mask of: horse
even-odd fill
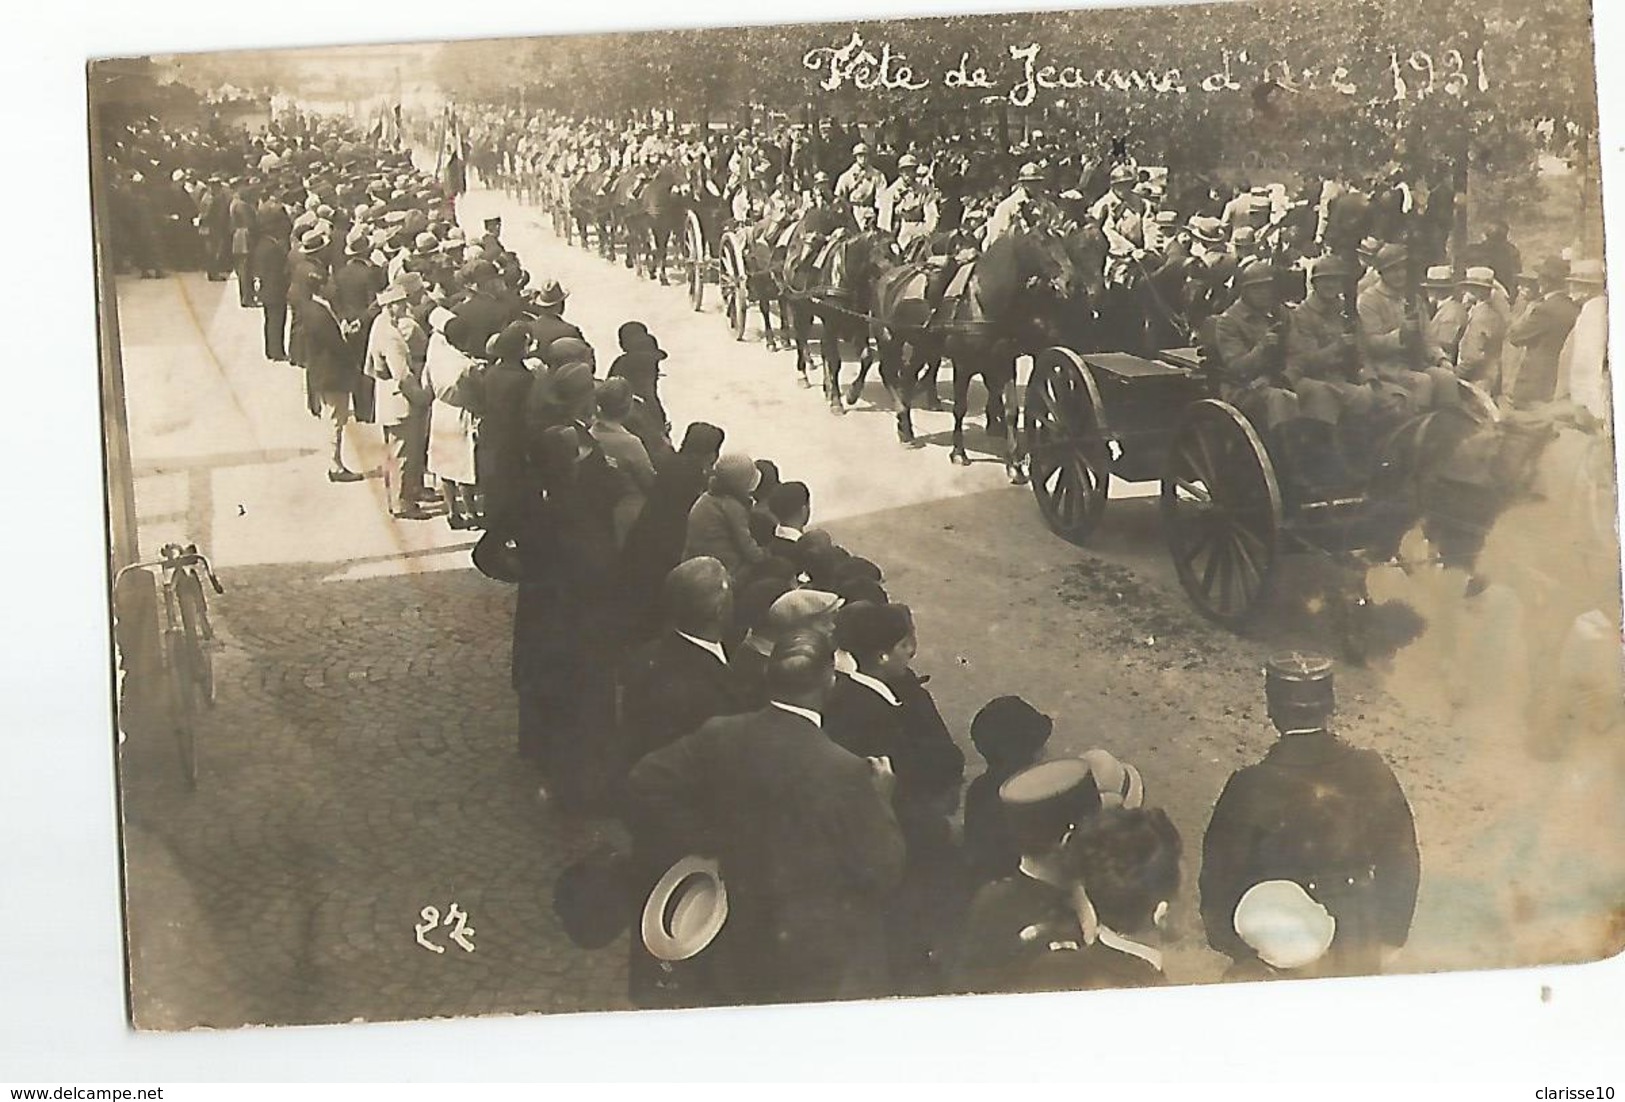
[[[605,197],[613,181],[613,171],[606,166],[586,171],[577,177],[569,186],[569,214],[575,225],[579,239],[584,248],[590,240],[589,229],[595,229],[597,233],[597,250],[601,256],[614,260],[613,234],[610,229],[610,209]]]
[[[789,306],[797,355],[797,370],[805,382],[812,361],[808,349],[814,319],[822,323],[820,354],[824,367],[823,389],[832,414],[845,414],[840,387],[841,358],[840,341],[845,338],[860,348],[860,363],[865,366],[872,361],[869,318],[863,309],[870,299],[869,288],[879,267],[890,259],[889,240],[877,232],[853,230],[842,212],[816,206],[801,217],[789,234],[781,272],[781,291]]]
[[[676,162],[667,162],[631,193],[623,214],[623,222],[627,230],[629,255],[649,278],[657,278],[662,286],[667,285],[667,257],[672,236],[682,232],[689,207],[689,194],[684,167]],[[633,240],[637,242],[635,255],[632,245]]]
[[[882,376],[897,406],[897,432],[902,444],[915,445],[911,413],[922,366],[938,355],[946,355],[953,364],[953,432],[950,462],[968,466],[963,429],[970,381],[980,375],[988,392],[987,432],[1005,437],[1005,466],[1013,484],[1027,481],[1016,407],[1016,357],[1056,344],[1093,351],[1107,242],[1098,227],[1086,223],[1062,234],[1050,229],[1020,230],[997,238],[973,263],[960,295],[933,303],[929,297],[930,272],[923,264],[903,265],[880,273],[874,280],[873,314],[877,320]]]
[[[784,231],[782,227],[763,221],[750,226],[743,235],[741,252],[744,266],[744,294],[760,308],[767,349],[776,352],[780,346],[780,339],[774,330],[772,319],[773,307],[777,307],[781,331],[788,346],[791,327],[788,304],[781,289],[778,272],[782,263],[783,253],[776,242]]]

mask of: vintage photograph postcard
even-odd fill
[[[1596,962],[1625,948],[1625,691],[1594,49],[1588,0],[1263,0],[1195,5],[93,59],[87,64],[116,696],[130,1019],[142,1031],[1274,981]]]

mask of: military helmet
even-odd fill
[[[1237,278],[1237,289],[1259,284],[1274,284],[1276,277],[1275,268],[1269,262],[1262,260],[1252,260],[1242,267]]]

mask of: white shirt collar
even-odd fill
[[[803,535],[802,531],[788,526],[778,525],[775,529],[774,535],[792,542],[798,541]]]
[[[841,649],[836,649],[834,657],[834,668],[839,673],[850,675],[856,672],[857,666],[854,658],[847,652]]]
[[[773,646],[772,640],[752,630],[748,632],[743,642],[755,652],[765,657],[771,657]]]
[[[1150,964],[1160,973],[1163,969],[1163,958],[1160,951],[1152,947],[1125,937],[1102,924],[1098,929],[1098,941],[1109,948],[1138,958]]]
[[[724,665],[728,664],[726,654],[721,644],[707,640],[701,639],[678,630],[676,634],[702,649],[713,655]]]
[[[775,700],[769,702],[773,707],[808,720],[821,729],[822,725],[821,714],[815,711]]]
[[[854,682],[867,688],[881,697],[894,707],[900,706],[900,702],[889,687],[884,682],[855,670],[848,675]]]

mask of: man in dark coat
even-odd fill
[[[271,362],[285,362],[288,358],[286,339],[287,335],[289,295],[288,241],[286,237],[259,235],[251,259],[251,270],[263,314],[264,354]]]
[[[1511,398],[1515,405],[1526,407],[1550,402],[1555,394],[1561,350],[1579,315],[1580,307],[1566,293],[1568,263],[1558,258],[1550,258],[1539,268],[1541,299],[1533,304],[1509,329],[1506,340],[1510,345],[1524,349],[1524,354],[1512,388]]]
[[[321,295],[314,295],[300,308],[298,320],[301,344],[307,376],[307,391],[318,414],[329,422],[334,434],[328,477],[331,482],[355,482],[362,480],[362,475],[345,467],[342,451],[344,429],[351,419],[353,394],[360,365],[353,357],[335,307]]]
[[[562,318],[562,314],[568,294],[557,281],[547,281],[540,290],[535,313],[531,323],[535,347],[544,351],[560,338],[569,337],[584,341],[581,329]]]
[[[454,309],[454,313],[468,324],[472,346],[482,349],[493,336],[503,331],[512,322],[519,319],[521,305],[518,299],[508,294],[493,264],[483,259],[468,266],[461,274],[461,279],[472,292],[466,300]]]
[[[891,772],[884,764],[856,757],[823,735],[821,709],[834,683],[833,646],[820,632],[795,632],[778,643],[769,667],[770,705],[760,711],[711,721],[699,731],[639,761],[628,780],[634,835],[668,852],[715,855],[730,901],[727,922],[708,955],[715,996],[743,1002],[809,1001],[872,996],[886,992],[883,920],[887,899],[902,873],[904,843],[890,807]]]
[[[733,592],[726,570],[714,559],[702,557],[683,562],[669,573],[662,593],[669,630],[631,655],[623,668],[621,723],[628,764],[691,733],[710,718],[746,711],[748,702],[724,640],[732,636]]]
[[[365,361],[368,336],[372,322],[378,313],[376,298],[385,288],[387,282],[383,272],[368,262],[366,238],[353,236],[346,241],[344,259],[331,276],[331,301],[338,315],[356,371],[353,405],[355,420],[371,423],[375,416],[375,389],[372,379],[360,370]]]
[[[932,993],[939,983],[938,964],[946,955],[947,941],[964,904],[964,875],[949,821],[958,804],[965,760],[920,678],[908,667],[918,647],[910,609],[904,605],[861,602],[840,609],[834,641],[856,661],[856,671],[838,676],[826,710],[829,738],[857,755],[889,759],[897,779],[894,808],[908,847],[908,871],[891,912],[888,934],[892,973],[902,993]]]
[[[1406,944],[1419,886],[1420,861],[1411,808],[1393,772],[1375,751],[1350,746],[1327,729],[1334,708],[1331,665],[1328,659],[1292,654],[1271,659],[1265,674],[1271,720],[1283,736],[1259,763],[1235,772],[1220,795],[1206,834],[1200,880],[1201,910],[1210,946],[1240,962],[1254,955],[1234,929],[1236,905],[1251,886],[1266,880],[1289,880],[1299,884],[1336,918],[1336,935],[1328,956],[1331,974],[1370,974],[1382,971],[1384,952]]]
[[[257,220],[257,212],[251,191],[240,186],[229,192],[229,205],[227,211],[228,235],[222,235],[222,260],[229,256],[231,267],[237,280],[240,306],[250,308],[260,304],[255,295],[251,264]]]

